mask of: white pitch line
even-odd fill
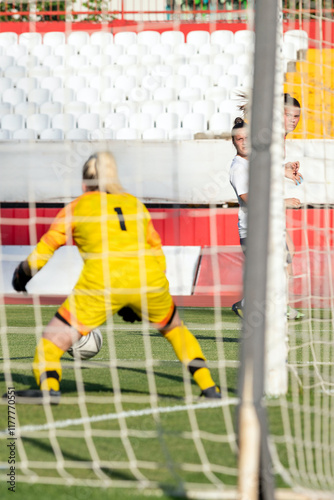
[[[23,433],[33,432],[61,428],[65,428],[71,426],[81,425],[86,423],[90,423],[111,420],[116,420],[120,418],[131,418],[157,414],[179,412],[189,410],[196,410],[201,409],[216,408],[231,405],[235,405],[240,401],[236,398],[223,399],[224,400],[199,403],[195,404],[164,407],[141,409],[143,410],[131,410],[118,413],[111,413],[75,419],[69,419],[41,425],[31,426],[33,425],[27,425],[22,427],[18,427],[14,430],[16,436]],[[5,430],[6,431],[0,431],[0,435],[7,435],[9,431]]]

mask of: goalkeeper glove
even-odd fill
[[[23,266],[24,262],[21,262],[15,270],[13,275],[12,284],[13,288],[18,292],[22,291],[26,292],[26,285],[30,280],[32,277],[32,275],[29,268],[29,274],[27,274],[24,270]]]
[[[124,321],[128,322],[133,323],[136,321],[141,321],[141,319],[130,307],[126,306],[124,307],[118,311],[118,315],[122,317]]]

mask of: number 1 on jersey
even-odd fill
[[[125,221],[124,220],[124,216],[121,207],[115,207],[114,210],[117,214],[119,219],[120,226],[122,231],[126,231]]]

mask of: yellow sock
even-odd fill
[[[204,390],[215,385],[209,370],[205,364],[205,357],[197,340],[184,324],[176,328],[163,335],[171,344],[179,360],[187,366],[194,379],[201,389]]]
[[[48,390],[52,389],[59,392],[59,383],[61,379],[62,372],[60,359],[64,352],[64,351],[49,340],[44,338],[41,338],[36,348],[33,364],[33,372],[37,383],[40,387],[41,390]]]

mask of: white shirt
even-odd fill
[[[237,196],[239,205],[238,221],[239,237],[243,238],[247,237],[247,204],[241,199],[240,195],[248,193],[249,187],[248,188],[249,170],[249,164],[248,160],[237,155],[232,161],[230,168],[230,182]]]

